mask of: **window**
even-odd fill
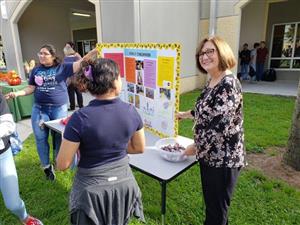
[[[281,69],[296,70],[300,70],[300,23],[289,23],[287,24],[277,24],[273,26],[272,41],[271,51],[270,64],[271,68]]]

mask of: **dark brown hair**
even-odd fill
[[[50,44],[43,44],[45,45],[41,46],[40,51],[42,48],[46,48],[48,50],[52,57],[54,57],[53,66],[56,66],[61,63],[61,61],[57,55],[56,54],[56,50],[54,46]]]
[[[75,76],[74,83],[78,89],[82,92],[89,91],[93,95],[102,95],[108,93],[110,89],[115,89],[115,85],[114,81],[118,79],[119,75],[119,68],[116,62],[110,59],[100,58],[92,62],[88,63],[84,61],[81,64],[82,69]],[[91,73],[88,77],[84,71],[87,66],[91,67]]]
[[[219,64],[218,69],[221,71],[225,71],[226,69],[230,69],[234,67],[236,64],[236,60],[231,48],[230,47],[224,40],[219,37],[215,36],[212,37],[204,38],[199,44],[197,48],[195,58],[197,67],[201,72],[206,74],[207,72],[201,65],[199,59],[199,55],[201,54],[203,47],[206,42],[210,42],[216,47],[216,51],[218,55],[219,60]]]

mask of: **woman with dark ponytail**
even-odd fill
[[[75,155],[80,146],[80,158],[72,189],[70,196],[69,207],[71,220],[71,224],[81,225],[110,224],[115,224],[124,225],[129,223],[129,220],[132,215],[144,220],[141,198],[141,193],[129,166],[129,159],[127,154],[143,153],[145,144],[144,132],[142,120],[135,107],[120,100],[119,95],[121,91],[122,85],[119,69],[116,63],[109,59],[98,59],[93,63],[89,64],[84,62],[82,64],[82,69],[76,76],[77,85],[81,90],[90,92],[95,98],[86,106],[73,113],[65,129],[61,147],[57,159],[57,169],[64,170],[70,166]]]
[[[50,180],[54,180],[55,178],[54,168],[50,162],[48,137],[49,135],[49,129],[44,126],[44,122],[66,117],[67,115],[67,111],[68,95],[66,83],[67,78],[79,71],[81,62],[91,60],[91,58],[97,54],[97,50],[95,49],[90,52],[80,60],[73,63],[62,63],[56,54],[56,50],[52,44],[46,44],[42,46],[37,54],[39,58],[39,63],[31,72],[29,79],[29,84],[25,89],[15,92],[11,92],[6,95],[6,99],[14,98],[27,95],[34,93],[34,104],[32,110],[31,120],[39,157],[47,179]],[[55,143],[56,147],[55,151],[57,155],[61,140],[61,135],[55,135]]]

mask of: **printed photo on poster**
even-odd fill
[[[136,93],[142,95],[144,95],[144,86],[138,85],[136,85]]]
[[[148,88],[146,88],[146,97],[153,99],[154,99],[154,89]]]
[[[141,70],[138,70],[137,73],[137,82],[139,85],[143,85],[143,79],[144,81],[143,76],[143,75]]]
[[[135,95],[135,107],[139,109],[140,109],[140,96],[139,95]]]
[[[136,60],[136,70],[142,70],[143,68],[143,61],[141,60]]]
[[[127,83],[127,91],[133,93],[135,93],[135,84],[129,83]]]
[[[171,90],[169,89],[163,88],[159,88],[160,98],[162,99],[166,99],[170,100],[171,98]]]
[[[150,116],[154,116],[154,111],[155,113],[154,107],[155,107],[153,102],[147,101],[145,105],[143,106],[142,110],[144,114]]]
[[[128,102],[132,104],[134,104],[134,94],[128,93]]]

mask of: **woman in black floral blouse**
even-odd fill
[[[219,37],[205,38],[199,45],[196,54],[196,61],[198,69],[202,72],[210,74],[210,79],[195,103],[195,109],[184,112],[180,112],[176,115],[178,119],[184,119],[189,118],[194,119],[194,144],[188,146],[185,152],[186,155],[196,155],[200,165],[200,170],[203,193],[206,207],[206,216],[204,225],[224,225],[228,224],[228,211],[233,191],[241,168],[245,166],[244,136],[243,125],[243,101],[240,81],[229,71],[237,64],[233,52],[227,43]]]

